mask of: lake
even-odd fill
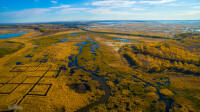
[[[18,33],[4,34],[0,35],[0,39],[4,39],[9,38],[16,37],[26,34],[28,32],[22,31],[21,31]],[[18,30],[16,29],[8,29],[11,30]],[[8,30],[6,29],[0,29],[3,30]]]
[[[70,35],[78,35],[80,33],[70,33],[72,34],[67,34]]]
[[[114,39],[114,40],[127,41],[133,41],[131,40],[125,39],[118,38]]]

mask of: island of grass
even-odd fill
[[[19,42],[7,41],[0,41],[0,58],[3,57],[8,54],[11,54],[23,48],[24,46],[25,45]]]

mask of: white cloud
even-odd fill
[[[187,6],[192,5],[194,4],[190,4],[185,2],[176,2],[172,3],[166,4],[166,6],[175,6],[173,7],[180,6]]]
[[[50,2],[54,3],[58,3],[59,2],[53,0]]]
[[[146,8],[132,8],[132,10],[136,11],[140,11],[147,10]]]
[[[69,5],[60,5],[62,6],[54,7],[50,7],[53,8],[67,8],[71,6]]]
[[[143,3],[154,4],[162,4],[172,2],[177,0],[161,0],[159,1],[142,1],[139,3]]]
[[[88,9],[89,8],[67,8],[63,9],[57,12],[57,13],[62,14],[75,13],[82,11],[84,11]]]
[[[128,15],[132,14],[128,12],[116,11],[111,11],[111,8],[104,7],[100,7],[102,8],[92,9],[85,12],[88,12],[92,14],[96,14],[105,15],[120,15],[118,16],[124,15]]]
[[[84,3],[84,5],[90,5],[90,3]]]
[[[192,12],[188,12],[181,14],[178,15],[183,15],[187,16],[188,14],[188,16],[193,15],[200,15],[200,11],[190,11]]]
[[[200,8],[200,6],[195,6],[192,8]]]
[[[35,8],[31,9],[27,9],[16,11],[8,12],[4,12],[0,14],[0,15],[7,16],[13,16],[17,17],[26,16],[36,16],[44,13],[50,11],[50,9],[42,8]]]
[[[131,7],[134,3],[135,5],[136,1],[122,0],[106,0],[102,1],[96,1],[91,4],[97,6],[110,7]]]
[[[33,1],[38,2],[40,0],[35,0]]]
[[[0,8],[6,9],[9,7],[2,7]]]
[[[172,3],[171,4],[167,4],[167,6],[181,6],[185,4]]]

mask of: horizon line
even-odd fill
[[[168,20],[162,20],[158,19],[152,20],[144,20],[140,19],[142,20],[73,20],[59,21],[53,21],[39,22],[15,22],[11,23],[13,22],[4,23],[0,23],[0,25],[11,24],[35,24],[48,23],[52,23],[67,22],[93,22],[108,21],[200,21],[200,19],[194,19],[188,20],[190,19],[186,20],[188,19],[182,20],[177,19],[173,20],[174,19]]]

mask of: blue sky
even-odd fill
[[[15,23],[38,22],[61,21],[66,21],[89,20],[200,20],[200,0],[0,0],[0,23]]]

